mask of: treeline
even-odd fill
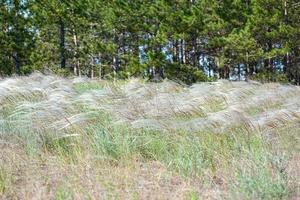
[[[27,74],[34,70],[41,70],[50,69],[59,73],[73,73],[77,75],[85,74],[92,77],[109,78],[126,78],[132,76],[150,77],[156,79],[167,77],[171,79],[176,79],[189,83],[217,78],[232,79],[259,79],[265,81],[287,81],[300,85],[300,5],[299,0],[105,0],[0,0],[0,75],[9,75],[15,73]]]

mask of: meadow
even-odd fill
[[[276,83],[240,82],[231,82],[223,80],[209,83],[199,83],[189,86],[166,80],[161,83],[152,83],[139,79],[120,80],[116,81],[93,80],[86,78],[64,78],[53,75],[33,74],[26,77],[15,77],[0,79],[0,199],[190,199],[300,199],[300,87]]]

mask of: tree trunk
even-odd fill
[[[238,80],[241,81],[241,64],[238,64]]]
[[[250,53],[246,52],[246,57],[245,72],[246,72],[245,77],[245,78],[247,82],[249,78],[249,54]]]
[[[94,66],[92,64],[91,69],[91,79],[94,79]]]
[[[184,39],[181,39],[181,59],[182,61],[181,62],[182,64],[186,64],[185,49],[185,43]]]
[[[15,65],[17,73],[20,73],[21,65],[20,57],[19,53],[19,49],[21,45],[20,42],[20,38],[19,21],[19,2],[18,0],[14,0],[13,2],[14,6],[14,18],[15,30],[15,35],[14,39],[15,39],[16,48],[14,52],[14,56]]]
[[[100,62],[99,67],[99,78],[101,81],[102,77],[102,64]]]
[[[192,63],[193,61],[193,66],[196,67],[197,67],[197,40],[195,36],[193,38],[193,45],[192,50],[193,48],[192,61],[193,59]]]
[[[61,17],[60,16],[59,22],[60,38],[60,62],[61,68],[65,68],[66,66],[65,48],[65,26],[63,21]]]
[[[77,34],[75,28],[73,31],[73,36],[74,50],[75,48],[74,53],[74,69],[73,67],[74,73],[75,75],[79,75],[80,74],[79,70],[80,72],[80,62],[78,56],[78,39]]]
[[[227,65],[223,66],[225,67],[225,79],[228,79],[229,81],[230,77],[230,67]]]
[[[177,45],[178,47],[177,42],[177,40],[174,40],[173,43],[173,60],[172,58],[173,62],[177,63],[175,62],[178,62],[178,53],[177,48],[178,50]]]
[[[113,67],[112,65],[113,71],[113,77],[114,83],[116,81],[117,69],[116,61],[117,62],[116,56],[113,56]]]
[[[99,78],[101,81],[102,77],[102,62],[100,52],[98,55],[98,59],[99,59],[97,64],[99,65]]]

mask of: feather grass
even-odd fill
[[[167,81],[159,84],[149,83],[136,79],[112,82],[90,80],[86,78],[66,79],[51,75],[45,76],[38,72],[28,77],[17,77],[0,80],[0,143],[1,147],[0,172],[0,198],[17,198],[21,196],[45,198],[71,199],[116,197],[120,198],[143,197],[151,191],[149,196],[166,199],[171,197],[174,190],[179,199],[185,198],[240,199],[286,199],[299,197],[298,161],[299,155],[300,87],[270,83],[264,84],[221,81],[214,83],[199,83],[190,87]],[[22,189],[14,180],[16,179],[26,186]],[[157,192],[161,193],[166,192],[166,196],[157,196]],[[40,184],[41,188],[33,187]],[[120,181],[126,176],[126,181]],[[162,184],[157,188],[155,184]],[[117,184],[119,180],[123,185]]]

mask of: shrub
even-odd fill
[[[289,82],[288,79],[287,75],[281,72],[274,73],[268,72],[260,72],[258,73],[253,76],[252,77],[253,80],[256,80],[262,82],[274,82],[287,83]]]
[[[166,77],[167,77],[172,80],[178,80],[183,82],[187,84],[191,84],[197,82],[203,82],[212,81],[211,79],[207,77],[203,71],[198,68],[192,66],[175,63],[173,64],[168,64],[166,67]]]

